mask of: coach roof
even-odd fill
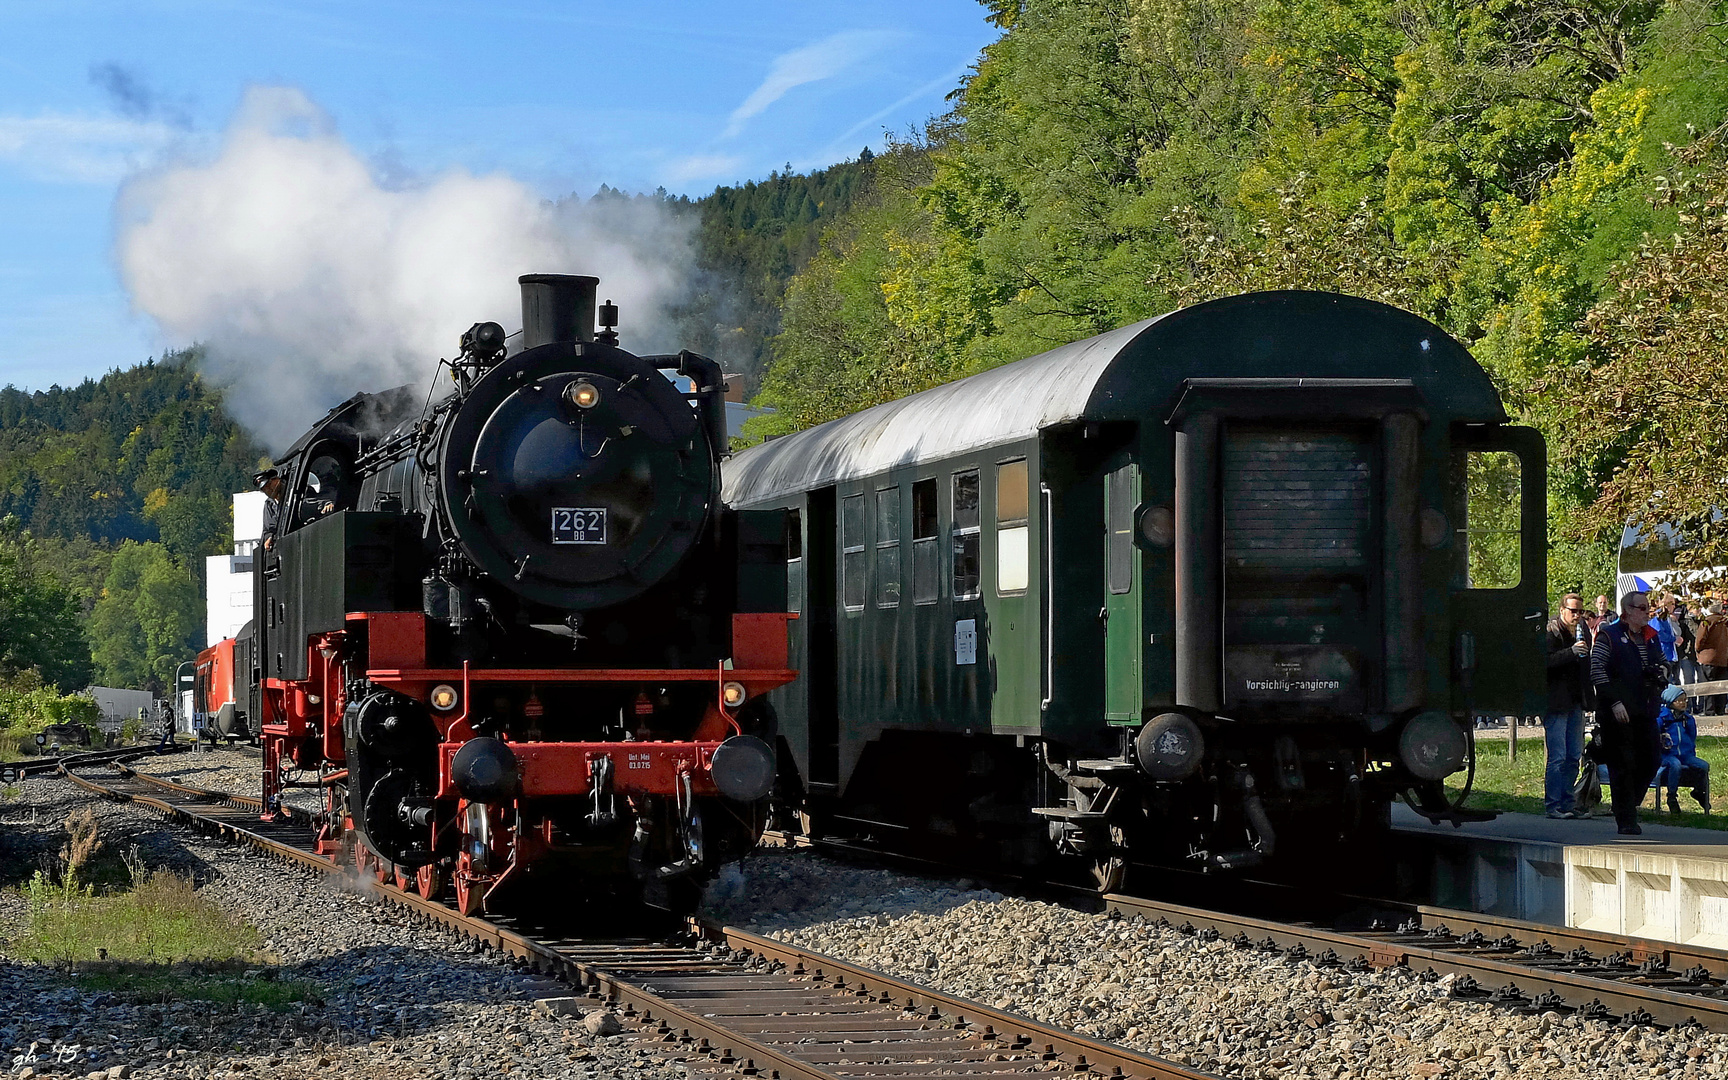
[[[730,505],[750,506],[809,490],[1031,438],[1044,429],[1079,421],[1165,421],[1179,400],[1185,380],[1214,378],[1373,378],[1406,381],[1425,401],[1440,402],[1446,418],[1495,424],[1507,419],[1488,376],[1460,345],[1431,323],[1400,309],[1369,300],[1318,292],[1268,292],[1229,297],[1158,316],[893,401],[739,452],[725,466],[723,495]]]

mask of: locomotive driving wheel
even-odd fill
[[[441,898],[446,884],[443,873],[436,863],[429,863],[420,867],[415,874],[416,891],[424,898],[430,900],[437,900]]]
[[[484,904],[485,882],[474,880],[468,857],[464,853],[453,877],[455,905],[459,913],[465,916],[479,915]]]

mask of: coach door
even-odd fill
[[[1546,547],[1546,456],[1541,433],[1529,428],[1460,427],[1454,430],[1448,510],[1451,560],[1452,677],[1455,709],[1491,715],[1539,716],[1545,709]]]
[[[804,610],[806,653],[802,673],[808,705],[809,769],[805,780],[812,794],[834,794],[838,787],[838,658],[837,609],[839,602],[837,575],[839,561],[836,492],[832,486],[810,492],[807,505],[805,560],[806,590]]]
[[[1105,489],[1105,592],[1101,614],[1105,625],[1105,706],[1108,723],[1139,723],[1142,710],[1142,563],[1134,541],[1134,514],[1140,500],[1140,479],[1138,467],[1131,461],[1107,474]]]

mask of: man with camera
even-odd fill
[[[1621,596],[1619,618],[1601,627],[1590,654],[1590,682],[1596,696],[1598,732],[1608,767],[1613,808],[1620,835],[1640,835],[1638,807],[1657,772],[1661,756],[1657,724],[1661,694],[1669,684],[1656,631],[1650,627],[1650,599],[1646,592],[1632,591]]]

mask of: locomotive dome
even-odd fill
[[[731,505],[750,506],[805,489],[864,477],[1029,437],[1049,428],[1088,422],[1174,420],[1189,397],[1205,395],[1208,379],[1229,379],[1233,389],[1323,397],[1344,388],[1380,393],[1404,406],[1444,400],[1450,413],[1483,423],[1503,423],[1508,419],[1487,374],[1462,346],[1437,326],[1408,312],[1374,301],[1327,292],[1280,291],[1237,295],[1180,309],[887,403],[737,453],[726,466],[722,497]],[[1364,368],[1380,373],[1373,379],[1361,378]],[[1244,379],[1264,380],[1256,389]]]

